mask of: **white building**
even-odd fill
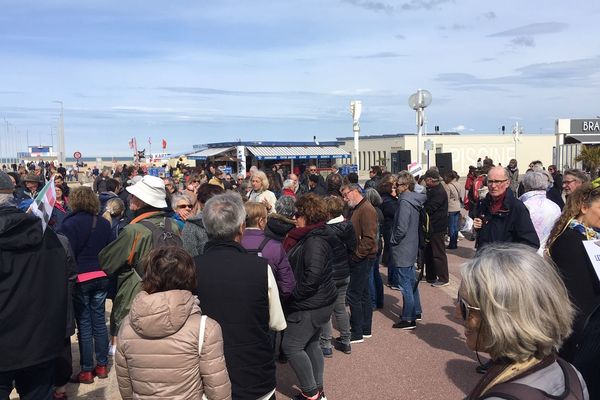
[[[463,176],[467,173],[470,165],[476,166],[478,158],[484,159],[486,156],[492,159],[496,165],[501,164],[505,167],[512,158],[516,158],[520,169],[524,171],[532,160],[541,160],[544,166],[552,164],[554,147],[556,143],[555,134],[521,134],[516,144],[512,134],[459,134],[454,132],[423,135],[423,142],[431,141],[429,154],[424,150],[422,160],[425,168],[429,157],[429,166],[438,165],[451,159],[451,165],[446,167],[454,170]],[[394,172],[404,169],[406,164],[416,161],[417,139],[416,134],[360,136],[359,151],[361,171],[367,171],[373,165],[385,165],[387,170]],[[348,151],[352,156],[351,160],[345,160],[346,163],[355,163],[354,145],[352,137],[338,138],[340,147]]]

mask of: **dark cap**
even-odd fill
[[[29,174],[22,180],[25,182],[34,182],[39,183],[40,181],[40,177],[37,175],[33,174]]]
[[[0,170],[0,193],[10,193],[14,190],[14,186],[13,182],[11,178],[8,174],[3,171]]]
[[[440,180],[440,174],[436,170],[430,169],[431,170],[427,170],[425,174],[424,173],[423,178],[430,178],[434,180]]]

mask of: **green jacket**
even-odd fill
[[[180,232],[176,223],[161,211],[155,211],[142,214],[134,219],[130,224],[125,227],[118,237],[101,251],[98,257],[103,271],[109,275],[117,275],[117,292],[113,304],[111,315],[111,331],[118,332],[121,321],[128,314],[133,299],[141,289],[141,282],[144,272],[141,268],[141,260],[152,248],[152,232],[141,224],[136,223],[142,220],[147,220],[158,226],[162,225],[167,216],[167,222],[172,224],[172,232]]]

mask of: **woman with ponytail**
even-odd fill
[[[556,223],[549,237],[547,247],[547,254],[556,265],[562,277],[571,299],[577,311],[573,323],[573,332],[563,345],[559,353],[565,360],[572,362],[576,355],[578,346],[582,339],[582,335],[586,320],[592,312],[600,303],[600,282],[582,242],[588,240],[600,241],[600,179],[593,182],[582,185],[569,195],[561,216]]]

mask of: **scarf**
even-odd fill
[[[283,242],[283,246],[286,253],[290,250],[310,232],[315,229],[319,228],[325,225],[325,220],[316,224],[310,225],[303,227],[296,227],[289,231],[286,237]]]
[[[556,354],[552,354],[542,359],[538,359],[534,357],[522,362],[513,362],[503,359],[495,361],[486,374],[478,383],[471,393],[467,396],[465,400],[473,400],[478,399],[495,386],[502,383],[516,380],[539,370],[547,367],[556,361],[557,357]]]
[[[491,198],[490,208],[490,212],[493,214],[497,213],[502,209],[504,200],[506,196],[506,190],[500,197],[496,198]]]
[[[576,231],[585,236],[586,236],[587,240],[596,240],[600,239],[600,228],[591,228],[586,226],[581,222],[575,219],[571,219],[568,224],[568,228],[572,229]]]

